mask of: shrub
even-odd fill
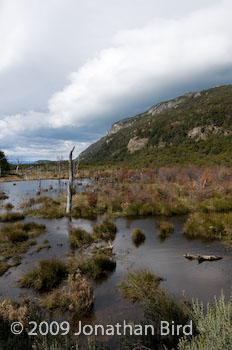
[[[67,285],[60,290],[56,290],[52,292],[46,298],[41,300],[41,306],[46,308],[50,311],[59,311],[64,312],[69,311],[71,314],[79,317],[85,315],[92,308],[94,301],[93,289],[91,287],[84,276],[81,275],[80,271],[75,272],[77,273],[68,276]]]
[[[112,222],[108,220],[104,220],[102,223],[94,225],[93,232],[94,230],[94,235],[97,240],[103,240],[107,241],[110,240],[114,240],[116,235],[117,229],[116,225]]]
[[[137,246],[144,242],[146,238],[145,233],[141,230],[137,228],[135,228],[132,233],[132,239],[136,246],[137,244]]]
[[[94,240],[92,236],[87,232],[84,230],[80,228],[74,228],[73,230],[72,228],[69,238],[70,244],[73,249],[80,248],[86,245],[90,245]]]
[[[62,260],[56,259],[50,260],[41,260],[38,266],[36,267],[30,272],[24,275],[20,280],[20,286],[26,288],[32,288],[39,291],[48,291],[55,287],[59,285],[62,280],[64,279],[67,274],[67,266]]]
[[[225,302],[225,298],[222,293],[218,300],[215,296],[214,303],[210,304],[208,303],[206,309],[203,304],[197,301],[193,302],[192,311],[192,317],[195,322],[199,334],[191,338],[187,338],[179,340],[179,350],[213,350],[231,350],[232,346],[232,297],[229,299],[228,303]]]

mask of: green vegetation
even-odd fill
[[[43,196],[36,199],[28,199],[30,200],[22,205],[25,209],[25,214],[29,216],[37,217],[50,218],[60,218],[64,216],[65,216],[65,206],[62,205],[60,201],[55,200],[50,197],[46,196]],[[32,208],[30,207],[34,205],[39,205],[39,208],[30,209]]]
[[[2,276],[10,267],[7,262],[8,261],[2,260],[0,262],[0,276]]]
[[[10,211],[14,208],[13,204],[8,202],[8,204],[7,202],[4,206],[5,210]]]
[[[20,213],[16,213],[12,212],[13,213],[8,213],[0,215],[0,222],[11,222],[19,220],[23,220],[25,217],[24,215]]]
[[[8,196],[4,193],[0,192],[0,201],[2,201],[8,199]]]
[[[137,336],[133,335],[122,337],[121,342],[121,349],[127,350],[136,348],[136,346],[141,346],[141,348],[162,350],[167,349],[177,349],[180,336],[174,335],[161,336],[160,331],[160,325],[162,320],[164,320],[171,323],[173,320],[175,324],[187,325],[190,321],[191,313],[187,304],[182,301],[177,301],[173,298],[169,297],[163,289],[161,289],[159,285],[162,280],[163,279],[146,270],[144,271],[130,272],[125,276],[123,281],[119,285],[119,290],[125,298],[129,299],[130,301],[139,303],[144,309],[144,317],[141,322],[141,326],[148,325],[152,325],[156,333],[153,335],[149,333],[145,336]]]
[[[67,285],[60,290],[55,290],[42,299],[40,303],[42,307],[44,307],[50,311],[57,311],[64,312],[68,311],[74,316],[82,316],[89,312],[93,306],[94,300],[93,290],[87,281],[85,277],[81,275],[81,274],[78,270],[76,273],[68,276]]]
[[[110,272],[114,271],[116,267],[116,261],[107,255],[102,253],[96,253],[98,254],[94,254],[90,257],[85,258],[83,257],[71,258],[69,262],[69,268],[70,272],[74,273],[77,271],[75,270],[80,270],[82,274],[83,274],[95,280],[96,279],[107,276]]]
[[[219,240],[223,242],[226,246],[231,247],[232,245],[232,213],[224,214],[217,214],[209,213],[211,214],[201,213],[192,213],[186,222],[183,228],[183,234],[190,239],[200,239],[204,241],[215,240]]]
[[[137,228],[135,228],[132,233],[132,239],[135,245],[137,246],[144,242],[146,238],[146,237],[145,233],[141,230]]]
[[[232,295],[227,304],[223,294],[218,298],[215,297],[214,303],[210,304],[208,302],[207,307],[197,301],[193,302],[192,309],[192,318],[195,322],[198,333],[197,335],[191,338],[187,338],[180,340],[178,350],[212,350],[210,349],[218,350],[231,350],[232,346],[232,322],[231,324],[232,316]]]
[[[73,228],[70,233],[69,237],[69,241],[72,249],[74,249],[81,248],[85,246],[89,246],[94,240],[91,234],[90,234],[83,229],[79,228]]]
[[[0,254],[3,258],[2,265],[2,271],[8,267],[15,266],[15,264],[8,264],[7,261],[10,258],[19,260],[21,254],[25,253],[34,242],[31,238],[35,237],[45,232],[46,228],[45,225],[40,225],[33,222],[29,222],[27,223],[17,223],[5,225],[1,227],[0,232]]]
[[[151,296],[156,294],[161,281],[163,281],[162,278],[153,274],[147,270],[140,270],[142,271],[130,272],[125,276],[123,281],[118,286],[119,290],[123,296],[133,302],[137,301],[142,302],[144,299],[151,298]]]
[[[94,225],[93,232],[94,230],[94,237],[98,240],[106,240],[104,241],[114,240],[116,235],[117,229],[116,225],[112,222],[106,219],[101,223]]]
[[[21,287],[26,288],[32,288],[39,291],[48,291],[58,286],[61,282],[66,276],[68,271],[67,266],[62,260],[56,259],[49,260],[45,259],[40,261],[38,266],[37,266],[30,272],[26,274],[21,278],[19,282]]]
[[[173,224],[170,223],[165,221],[162,221],[158,223],[158,227],[159,231],[158,234],[161,240],[164,240],[174,232],[174,228]]]
[[[208,165],[217,164],[231,165],[232,139],[232,120],[231,116],[232,104],[231,98],[232,90],[232,85],[227,85],[202,91],[197,94],[192,93],[179,98],[176,105],[174,100],[169,103],[173,107],[168,107],[163,103],[164,109],[159,111],[159,108],[153,108],[153,113],[148,111],[134,117],[123,120],[118,123],[122,127],[115,133],[104,137],[84,151],[81,156],[89,164],[119,164],[127,167],[128,165],[136,167],[187,165],[185,164]],[[131,139],[135,145],[138,140],[145,140],[142,148],[129,147]]]

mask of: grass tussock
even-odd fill
[[[32,238],[44,233],[46,229],[45,225],[40,225],[33,222],[27,223],[20,223],[8,224],[1,227],[0,232],[0,254],[5,262],[1,265],[9,268],[12,266],[16,266],[14,263],[8,265],[7,260],[11,258],[17,260],[23,254],[27,252],[30,246],[36,243]],[[6,270],[2,267],[2,271]]]
[[[138,246],[145,241],[146,237],[145,232],[137,228],[135,228],[132,233],[132,239],[135,245]]]
[[[130,272],[125,276],[123,281],[117,286],[121,294],[127,299],[133,302],[139,301],[140,303],[144,299],[150,298],[152,295],[156,294],[161,281],[164,280],[160,276],[156,276],[147,270],[143,270],[134,272],[134,273]]]
[[[58,286],[61,282],[66,276],[68,271],[66,263],[59,259],[55,259],[49,260],[45,259],[40,261],[38,265],[33,269],[22,277],[19,281],[21,287],[26,288],[32,288],[38,291],[48,291]]]
[[[214,214],[198,213],[194,213],[190,215],[183,228],[183,233],[187,238],[192,239],[200,239],[208,241],[209,240],[222,240],[226,234],[224,222],[225,216],[221,214]]]
[[[5,193],[1,192],[0,193],[0,201],[1,201],[5,200],[9,198]]]
[[[8,261],[2,260],[0,262],[0,276],[2,276],[10,267],[8,263],[6,262]]]
[[[83,229],[79,228],[73,228],[69,236],[69,241],[72,249],[75,249],[84,247],[88,246],[92,244],[94,240],[92,235],[87,232]]]
[[[174,228],[173,224],[170,223],[166,221],[162,221],[158,223],[158,231],[159,229],[158,234],[159,236],[162,241],[164,240],[168,237],[174,232]]]
[[[65,208],[62,204],[62,203],[56,200],[55,200],[48,196],[43,196],[36,199],[37,200],[32,199],[32,201],[30,198],[28,202],[23,204],[23,206],[25,209],[25,214],[30,216],[46,218],[61,218],[65,216]],[[36,205],[38,207],[34,208],[36,207],[32,207]]]
[[[99,240],[112,241],[114,240],[117,232],[117,226],[112,222],[106,219],[103,222],[98,224],[94,225],[93,232],[94,230],[94,235],[95,239]]]
[[[9,202],[5,204],[4,207],[4,208],[7,212],[12,211],[12,210],[14,207],[12,203]]]
[[[59,290],[55,290],[49,294],[43,299],[41,299],[40,305],[46,308],[51,312],[55,311],[64,312],[69,311],[72,316],[76,316],[80,317],[88,313],[92,309],[94,301],[93,289],[92,288],[85,277],[78,271],[74,274],[69,274],[66,286]]]
[[[161,336],[160,327],[162,319],[172,324],[172,320],[176,324],[186,325],[191,319],[191,314],[187,304],[182,301],[178,301],[168,296],[164,290],[160,286],[161,278],[146,270],[142,271],[130,272],[124,277],[124,280],[119,285],[119,290],[124,297],[133,302],[138,302],[144,309],[144,317],[140,323],[143,328],[146,325],[152,325],[155,331],[154,335],[148,332],[147,336],[135,336],[133,335],[122,337],[121,342],[121,349],[135,349],[139,344],[141,348],[162,350],[165,349],[177,349],[180,336],[174,335]]]
[[[8,213],[0,215],[0,222],[11,222],[21,220],[22,220],[26,217],[24,215],[20,213],[12,212],[13,213]]]
[[[104,277],[108,275],[109,273],[114,271],[116,267],[116,261],[111,258],[111,257],[105,254],[101,253],[97,253],[88,258],[79,257],[77,258],[73,258],[69,260],[70,271],[75,273],[76,270],[80,270],[82,274],[87,276],[95,280]]]

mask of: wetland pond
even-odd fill
[[[220,242],[203,242],[199,240],[188,240],[182,234],[182,227],[186,219],[185,215],[167,218],[174,226],[174,233],[162,242],[158,236],[157,219],[151,217],[135,219],[118,218],[114,221],[118,229],[116,237],[113,243],[113,251],[117,263],[116,268],[107,278],[96,283],[94,289],[95,299],[93,311],[83,322],[95,324],[115,324],[124,320],[137,322],[141,317],[141,310],[138,305],[129,303],[119,293],[116,287],[128,270],[147,269],[165,279],[161,284],[169,294],[178,297],[183,297],[183,290],[188,299],[197,298],[202,302],[212,301],[215,295],[220,296],[222,289],[227,299],[231,293],[232,269],[232,254]],[[13,267],[0,278],[0,296],[18,300],[21,295],[35,295],[32,290],[19,288],[16,281],[41,259],[54,257],[65,258],[70,250],[69,239],[70,224],[74,227],[84,228],[87,232],[92,232],[92,227],[96,221],[83,219],[71,219],[65,217],[60,219],[49,219],[25,218],[23,222],[32,221],[41,224],[45,224],[47,232],[36,238],[39,245],[46,238],[49,242],[51,248],[32,253],[35,248],[31,247],[27,253],[23,255],[22,262],[19,266]],[[15,183],[10,182],[0,183],[0,192],[5,192],[9,197],[4,203],[11,202],[16,207],[25,198],[35,196],[38,189],[38,181],[23,181]],[[60,191],[65,190],[65,180],[42,180],[42,189],[53,189],[45,194],[56,197]],[[211,262],[204,262],[200,264],[196,261],[189,261],[183,257],[186,253],[211,255],[210,254],[223,256],[222,260]],[[142,229],[146,235],[146,241],[138,247],[133,244],[131,233],[134,228]],[[82,191],[82,184],[77,185],[77,191]],[[81,182],[86,185],[89,181],[85,179]]]

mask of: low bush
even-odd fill
[[[197,301],[193,302],[192,309],[192,319],[194,320],[198,334],[193,337],[189,338],[180,339],[178,349],[181,350],[213,350],[231,350],[232,348],[232,296],[227,303],[223,294],[218,298],[214,298],[214,303],[210,304],[208,303],[206,307],[201,303]]]
[[[19,281],[21,287],[28,288],[32,288],[39,291],[48,291],[59,285],[62,280],[64,279],[67,274],[67,266],[62,260],[56,259],[50,260],[41,260],[37,266],[30,272],[24,275]]]

